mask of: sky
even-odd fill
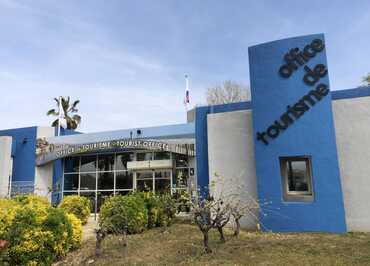
[[[79,110],[82,120],[79,131],[90,132],[181,123],[186,122],[186,112],[183,104],[185,85],[184,74],[190,75],[190,92],[192,105],[204,104],[206,89],[227,80],[233,80],[249,86],[248,47],[253,45],[284,38],[317,33],[325,33],[329,73],[332,90],[355,88],[361,84],[362,77],[370,71],[370,1],[332,1],[312,0],[308,1],[206,0],[109,0],[0,0],[0,129],[34,126],[49,126],[54,118],[46,116],[47,110],[55,107],[54,97],[65,96],[80,100]]]

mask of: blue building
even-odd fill
[[[127,193],[134,190],[177,193],[182,190],[193,191],[197,188],[210,189],[212,194],[227,189],[234,191],[239,188],[240,200],[258,202],[260,207],[257,220],[252,213],[244,219],[243,226],[253,228],[260,224],[263,229],[281,232],[322,231],[327,232],[370,231],[370,210],[367,205],[370,188],[368,179],[370,151],[370,87],[331,91],[329,82],[325,40],[322,34],[287,39],[261,44],[249,48],[250,77],[252,100],[248,102],[198,107],[188,112],[188,120],[184,124],[93,133],[62,131],[62,136],[55,136],[54,127],[36,127],[0,130],[0,196],[26,192],[32,192],[50,197],[56,203],[65,195],[78,194],[91,198],[96,212],[107,196]],[[217,181],[215,188],[208,187],[212,181]]]

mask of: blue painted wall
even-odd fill
[[[34,182],[35,172],[35,159],[36,137],[36,127],[25,127],[27,128],[22,128],[3,130],[0,131],[0,136],[12,136],[13,163],[12,180],[15,181],[29,181]]]
[[[284,55],[291,49],[297,47],[301,50],[315,39],[320,39],[324,41],[324,36],[319,34],[281,40],[254,46],[249,48],[250,79],[251,83],[253,125],[255,137],[255,152],[258,196],[262,204],[260,221],[265,230],[282,231],[312,231],[345,232],[346,228],[345,217],[340,179],[330,94],[324,97],[285,130],[281,130],[277,138],[268,138],[269,143],[267,146],[256,138],[257,132],[263,132],[286,111],[288,105],[292,106],[317,85],[321,83],[329,85],[328,75],[321,78],[314,86],[310,86],[303,82],[304,71],[302,65],[287,79],[279,75],[279,69],[284,63]],[[313,202],[288,202],[283,200],[282,193],[282,184],[279,159],[280,156],[312,156],[312,169],[314,198]],[[325,49],[318,53],[305,64],[312,69],[318,64],[327,65]]]
[[[53,183],[52,181],[53,187],[53,191],[51,196],[52,198],[51,199],[52,203],[56,205],[59,204],[62,198],[62,194],[61,189],[62,189],[63,171],[63,162],[60,158],[60,160],[55,160],[53,163]],[[60,135],[63,136],[82,134],[83,133],[74,130],[70,130],[61,128]],[[55,130],[55,135],[57,135],[57,127]]]

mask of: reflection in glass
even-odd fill
[[[153,180],[151,179],[140,179],[142,180],[137,180],[136,187],[137,185],[137,191],[141,192],[144,191],[152,191],[153,189]]]
[[[96,174],[94,173],[81,173],[80,176],[80,189],[83,190],[96,190]]]
[[[170,160],[171,157],[169,152],[155,152],[154,155],[154,160]]]
[[[101,211],[100,210],[100,207],[104,204],[105,200],[112,196],[113,196],[113,191],[104,191],[102,192],[97,192],[97,212]]]
[[[78,174],[64,174],[64,185],[63,190],[78,190],[79,176]]]
[[[188,159],[186,155],[178,154],[174,154],[175,158],[175,161],[176,167],[188,167]]]
[[[78,192],[63,192],[63,196],[67,196],[78,195]]]
[[[305,161],[292,161],[287,163],[291,164],[287,167],[289,167],[289,174],[288,179],[289,191],[293,191],[308,192],[309,190],[308,182],[308,177],[306,174],[307,170],[306,163]]]
[[[152,160],[152,153],[150,152],[144,152],[142,153],[137,153],[137,161],[143,161]]]
[[[122,196],[127,195],[131,192],[131,191],[116,191],[116,195],[124,195]]]
[[[91,212],[94,213],[95,211],[95,196],[96,196],[95,192],[80,192],[80,196],[81,196],[85,197],[89,199],[90,203]]]
[[[120,154],[117,154],[116,159],[116,170],[127,170],[127,162],[135,160],[134,159],[134,154],[132,153],[124,153]]]
[[[101,172],[103,173],[98,173],[98,190],[113,190],[114,188],[114,173],[112,172]]]
[[[77,172],[79,171],[79,157],[68,157],[64,159],[64,173]]]
[[[155,182],[155,193],[170,193],[170,179],[156,179]]]
[[[99,155],[98,158],[98,171],[113,171],[114,169],[114,154],[105,154],[103,155]]]
[[[95,172],[96,170],[96,156],[82,156],[81,159],[81,167],[80,171],[83,172]]]
[[[152,171],[148,172],[137,172],[136,177],[136,179],[152,179],[153,177]]]
[[[182,168],[184,169],[176,169],[175,173],[175,177],[173,179],[173,183],[174,187],[180,188],[187,187],[188,177],[188,169],[186,168]]]
[[[116,172],[116,189],[132,189],[133,187],[133,175],[131,172],[125,171]]]

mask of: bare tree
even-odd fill
[[[252,197],[249,199],[244,199],[247,191],[243,186],[239,184],[233,187],[227,189],[227,181],[232,182],[230,178],[226,180],[221,176],[215,174],[215,179],[209,184],[210,194],[206,197],[202,196],[199,188],[197,200],[190,200],[191,209],[194,222],[203,234],[203,243],[205,252],[208,253],[212,252],[212,251],[209,245],[209,231],[212,229],[217,229],[220,235],[220,241],[224,243],[226,240],[224,235],[223,228],[232,222],[234,222],[234,236],[238,236],[240,229],[240,221],[243,217],[248,216],[258,220],[256,213],[259,209],[259,203]]]
[[[208,87],[206,95],[207,100],[207,104],[210,105],[224,104],[236,102],[246,101],[250,99],[250,92],[249,88],[245,85],[231,80],[226,80],[222,85],[218,85],[213,87]]]

